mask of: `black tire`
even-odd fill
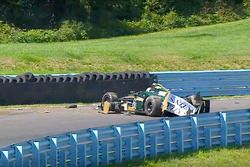
[[[102,98],[101,107],[103,107],[104,103],[105,101],[106,103],[106,101],[110,103],[118,101],[118,97],[116,93],[112,92],[108,92],[104,94]],[[115,108],[111,106],[111,110],[114,110]]]
[[[150,73],[146,72],[141,72],[142,76],[142,78],[150,78]]]
[[[130,79],[131,75],[131,73],[129,72],[125,72],[124,75],[124,79]]]
[[[28,81],[34,81],[34,76],[31,72],[27,72],[23,74],[23,77]]]
[[[104,80],[111,80],[113,76],[111,73],[107,73],[109,74],[106,74]]]
[[[12,77],[6,76],[5,79],[6,77],[5,83],[12,83]]]
[[[47,82],[52,82],[53,78],[51,75],[45,75],[46,81]]]
[[[0,83],[5,83],[6,81],[6,77],[0,76]]]
[[[48,81],[51,82],[56,83],[57,81],[57,76],[51,76],[50,80]]]
[[[144,105],[144,110],[145,114],[151,117],[160,117],[162,115],[161,108],[162,98],[157,96],[150,96],[145,100]]]
[[[71,75],[67,75],[63,76],[63,82],[62,80],[63,83],[68,82],[70,82],[71,81],[73,76]]]
[[[53,77],[55,78],[55,82],[58,83],[62,83],[64,81],[65,77],[61,75]]]
[[[45,83],[46,81],[46,77],[42,75],[37,76],[35,78],[35,82],[40,83]]]
[[[81,77],[78,75],[73,75],[71,78],[70,82],[73,83],[79,83],[81,81]]]
[[[93,76],[92,73],[81,73],[80,75],[82,78],[83,82],[92,80]]]
[[[9,81],[9,83],[16,84],[14,83],[19,83],[20,79],[17,77],[11,77]]]
[[[101,74],[97,73],[92,73],[92,77],[91,80],[98,80],[99,79],[99,75]]]
[[[19,77],[19,82],[17,83],[26,83],[27,80],[25,76],[17,76],[18,79]]]
[[[26,78],[23,76],[16,76],[18,77],[13,77],[11,83],[25,83],[26,82]]]

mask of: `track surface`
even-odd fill
[[[132,122],[149,120],[152,119],[159,119],[139,115],[110,114],[109,115],[101,114],[97,112],[97,104],[92,104],[90,105],[80,106],[76,109],[67,109],[64,105],[58,106],[39,106],[41,107],[34,106],[2,108],[0,110],[0,147],[32,139],[63,133],[70,131],[74,131],[82,129],[88,128]],[[214,112],[231,110],[244,109],[250,109],[250,98],[245,99],[239,98],[241,99],[231,99],[211,100],[211,111]]]

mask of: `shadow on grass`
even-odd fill
[[[193,38],[208,37],[215,37],[215,35],[213,34],[206,33],[202,33],[200,34],[194,34],[180,35],[175,36],[175,38]]]
[[[157,157],[153,158],[147,158],[144,160],[140,159],[136,159],[131,161],[125,161],[124,163],[120,164],[109,165],[109,167],[116,167],[118,166],[122,167],[126,167],[145,166],[151,166],[156,163],[159,162],[169,161],[175,159],[181,160],[186,158],[193,157],[197,156],[197,155],[199,152],[208,153],[212,151],[218,151],[225,150],[225,149],[229,151],[231,150],[250,149],[250,143],[249,143],[242,146],[236,146],[220,147],[216,147],[209,149],[202,148],[197,151],[188,151],[182,154],[178,153],[166,154],[159,154]]]

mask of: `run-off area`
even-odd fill
[[[80,105],[76,108],[66,108],[64,103],[61,105],[42,105],[20,106],[0,107],[0,147],[24,141],[48,136],[67,132],[72,131],[76,131],[82,129],[113,125],[126,123],[133,122],[139,122],[148,120],[153,119],[160,119],[158,118],[148,117],[143,115],[111,114],[104,114],[98,113],[97,104],[88,104]],[[211,112],[227,111],[231,110],[246,109],[250,109],[250,98],[238,98],[216,99],[211,100]]]

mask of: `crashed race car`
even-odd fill
[[[210,109],[210,100],[205,100],[201,97],[199,93],[182,98],[173,94],[167,89],[158,83],[154,83],[151,87],[147,88],[146,91],[142,91],[134,93],[124,97],[119,98],[115,92],[108,92],[103,95],[101,105],[100,107],[103,113],[120,113],[124,112],[145,114],[152,117],[169,116],[183,116],[204,113],[208,113]]]

